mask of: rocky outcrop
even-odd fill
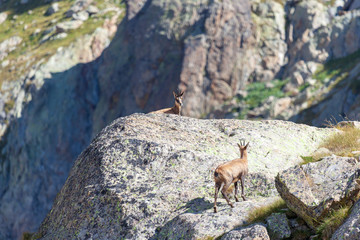
[[[204,115],[235,95],[242,95],[241,90],[248,80],[267,81],[275,77],[288,76],[300,86],[302,82],[310,84],[314,83],[306,74],[314,72],[324,56],[341,56],[341,48],[347,54],[356,49],[358,36],[357,11],[333,18],[326,13],[328,9],[312,1],[282,6],[280,1],[205,1],[127,0],[127,14],[111,44],[108,39],[117,29],[114,18],[107,20],[105,26],[91,36],[86,36],[67,48],[59,48],[56,54],[33,64],[23,76],[15,80],[1,82],[0,129],[2,152],[0,179],[2,183],[0,187],[0,232],[5,233],[5,238],[13,238],[23,231],[34,231],[47,211],[66,178],[75,158],[102,128],[118,117],[137,112],[146,112],[171,105],[173,101],[171,93],[176,87],[186,91],[183,115],[199,117]],[[61,23],[54,22],[48,29],[32,29],[34,39],[40,37],[40,44],[66,36],[68,29],[83,29],[82,20],[97,13],[102,14],[115,9],[116,15],[121,13],[118,8],[95,9],[91,0],[76,0],[67,13],[69,22]],[[355,69],[348,83],[330,103],[313,109],[315,114],[297,116],[294,120],[317,124],[333,112],[359,117],[359,107],[358,86],[350,81],[357,78],[359,71]],[[261,108],[261,116],[287,119],[309,106],[308,99],[315,94],[309,89],[300,93],[294,84],[288,88],[290,94],[282,99],[269,98],[264,106],[274,107],[273,111]],[[256,171],[250,176],[257,181],[251,195],[273,196],[275,192],[270,177],[276,172]],[[5,59],[1,65],[17,73],[13,60]],[[280,169],[277,161],[265,163],[268,169]],[[20,56],[26,64],[34,55]],[[334,45],[338,31],[341,45]],[[289,17],[288,22],[293,28],[291,35],[285,20]],[[17,26],[16,15],[11,20]],[[283,164],[290,168],[292,161]],[[99,18],[89,19],[95,23]],[[225,129],[226,134],[233,134]]]
[[[252,3],[252,17],[256,31],[255,36],[258,54],[254,54],[255,59],[261,55],[261,60],[251,75],[249,81],[255,80],[268,82],[266,88],[273,92],[280,91],[285,94],[277,94],[273,93],[256,106],[252,106],[251,102],[246,101],[246,94],[240,90],[235,98],[211,112],[207,117],[224,118],[241,118],[289,119],[293,121],[319,126],[330,120],[340,121],[345,117],[356,120],[360,119],[359,110],[359,90],[358,83],[359,68],[356,64],[359,60],[360,43],[359,26],[359,10],[345,10],[344,1],[334,1],[330,4],[325,1],[286,1],[283,6],[277,3],[254,1]],[[286,85],[278,90],[271,85],[276,78],[280,79]],[[284,16],[286,24],[276,19],[283,19],[279,16]],[[252,90],[248,90],[250,95]]]
[[[84,65],[99,57],[104,49],[109,45],[112,32],[107,27],[96,29],[94,34],[83,36],[66,48],[59,48],[56,54],[50,57],[46,63],[39,63],[33,66],[28,74],[18,81],[6,82],[2,84],[5,99],[15,97],[13,108],[9,110],[7,117],[14,116],[17,120],[13,120],[2,139],[2,155],[0,177],[0,233],[0,239],[18,239],[23,232],[31,232],[35,231],[51,207],[53,200],[65,181],[74,159],[88,144],[91,138],[91,124],[89,117],[93,110],[98,96],[95,90],[96,82],[86,80],[78,75],[93,76],[95,65]]]
[[[8,53],[16,49],[17,45],[18,45],[22,42],[22,38],[18,36],[14,36],[10,38],[5,40],[0,43],[0,61],[7,57]]]
[[[178,1],[170,2],[157,0],[145,3],[142,7],[134,8],[133,12],[139,11],[138,17],[131,18],[121,24],[118,36],[104,55],[104,62],[99,71],[99,82],[104,85],[113,85],[112,89],[101,86],[104,91],[100,99],[101,107],[97,113],[98,121],[106,119],[106,124],[119,115],[125,115],[135,112],[146,112],[167,106],[173,102],[171,93],[175,88],[187,91],[183,109],[183,115],[198,117],[221,103],[225,100],[235,95],[236,91],[243,86],[254,67],[251,50],[253,36],[249,2],[245,0],[237,1],[216,1],[212,2],[202,1]],[[108,102],[114,102],[110,109]],[[110,76],[106,73],[114,73]],[[111,54],[116,51],[117,55]]]
[[[341,157],[333,156],[325,158],[321,161],[291,168],[279,173],[275,181],[277,190],[286,203],[289,208],[306,221],[309,226],[315,229],[319,224],[329,213],[331,209],[336,209],[342,206],[352,204],[360,197],[359,190],[356,185],[355,179],[359,178],[360,174],[360,164],[355,158]]]
[[[212,174],[217,165],[230,159],[236,158],[239,154],[236,144],[241,137],[250,142],[249,153],[249,172],[253,174],[261,173],[267,176],[268,182],[272,181],[277,172],[301,161],[299,156],[313,151],[321,140],[333,131],[332,129],[320,129],[288,122],[276,121],[203,120],[164,114],[135,114],[130,116],[117,119],[97,136],[76,161],[64,186],[58,195],[51,210],[40,228],[39,235],[44,239],[69,239],[75,236],[80,239],[90,238],[111,239],[127,238],[134,239],[158,239],[175,238],[181,236],[185,239],[205,238],[207,236],[219,236],[237,226],[245,223],[247,215],[253,208],[271,202],[276,193],[265,195],[257,189],[256,179],[246,178],[246,191],[249,201],[236,203],[234,209],[229,207],[224,199],[220,199],[218,214],[212,213],[214,184]],[[267,184],[267,189],[275,186]]]
[[[254,56],[256,59],[256,66],[250,77],[249,82],[253,81],[268,82],[276,77],[281,69],[287,62],[286,52],[287,52],[285,19],[286,19],[284,6],[278,1],[269,1],[251,0],[252,19],[254,23],[256,46],[254,50]]]
[[[319,94],[309,98],[313,100],[312,105],[307,108],[303,109],[288,119],[292,121],[300,122],[312,125],[319,126],[323,125],[328,121],[335,123],[344,119],[345,118],[355,120],[360,120],[360,89],[359,85],[360,64],[356,64],[349,73],[345,72],[333,77],[328,83],[330,90],[325,87],[312,94]],[[331,84],[335,81],[339,81],[335,84]]]
[[[1,164],[2,169],[8,169],[0,174],[0,178],[3,183],[0,187],[0,225],[9,239],[25,231],[34,231],[44,215],[49,210],[54,197],[63,183],[74,160],[79,153],[100,130],[114,119],[135,112],[145,112],[169,105],[173,102],[171,92],[178,87],[186,91],[187,96],[183,114],[198,116],[233,95],[244,84],[254,65],[250,60],[253,55],[246,52],[252,47],[252,27],[249,2],[245,0],[237,1],[167,1],[157,0],[139,4],[132,12],[137,15],[132,18],[128,15],[119,26],[119,30],[106,51],[102,52],[108,41],[108,34],[114,31],[114,26],[99,31],[95,37],[86,37],[70,47],[68,52],[63,48],[59,48],[57,53],[45,60],[36,63],[19,79],[2,83],[3,96],[6,100],[1,113],[6,111],[6,117],[1,120],[1,128],[4,159]],[[45,31],[38,29],[36,37],[43,34],[41,43],[66,35],[57,33],[67,30],[59,22],[52,25],[61,25],[58,29],[51,27]],[[89,10],[91,1],[79,0],[74,3],[67,15],[73,19],[80,12]],[[199,54],[193,54],[192,47],[199,46]],[[192,68],[193,64],[201,64],[201,71],[197,68]],[[202,60],[193,62],[195,55]],[[250,58],[242,58],[243,54]]]

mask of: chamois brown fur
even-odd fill
[[[220,189],[222,187],[221,193],[222,193],[228,204],[232,207],[234,207],[228,198],[227,191],[231,184],[234,183],[235,192],[235,196],[236,202],[240,202],[237,196],[238,190],[238,181],[240,181],[242,190],[242,194],[241,195],[244,201],[246,201],[244,191],[244,178],[248,173],[248,169],[247,148],[249,144],[248,142],[245,146],[245,141],[241,141],[238,145],[240,152],[240,158],[238,158],[220,165],[216,168],[214,173],[215,187],[214,211],[217,212],[216,200],[217,202],[217,196]]]
[[[173,107],[169,108],[162,109],[155,111],[149,113],[152,113],[159,114],[159,113],[174,114],[180,115],[182,103],[182,99],[184,92],[183,90],[180,94],[176,94],[173,90],[173,94],[175,99],[175,105]]]

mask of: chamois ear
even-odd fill
[[[249,142],[245,145],[244,149],[247,149],[248,146],[250,142]]]
[[[183,96],[184,92],[184,90],[182,91],[181,92],[179,95],[181,98]]]
[[[237,144],[240,149],[241,149],[241,146],[238,142]]]
[[[174,98],[178,97],[176,96],[178,95],[174,92],[176,91],[173,91]]]

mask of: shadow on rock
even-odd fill
[[[203,198],[195,198],[190,201],[184,206],[179,209],[185,209],[185,212],[188,213],[199,213],[213,208],[213,202],[208,201],[210,200],[206,200]]]

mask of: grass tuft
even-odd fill
[[[324,141],[325,142],[320,145],[320,147],[324,147],[328,149],[333,153],[336,155],[341,156],[352,156],[351,152],[360,149],[360,129],[356,128],[352,126],[346,126],[342,127],[335,127],[340,130],[340,131],[334,134]]]
[[[321,235],[322,239],[330,239],[332,235],[338,227],[342,224],[349,214],[350,210],[350,206],[345,206],[333,212],[329,215],[330,216],[323,220],[321,225],[316,229],[316,232]]]
[[[304,165],[312,162],[316,162],[317,160],[312,156],[300,156],[303,160],[302,164],[301,162],[300,165]]]
[[[268,205],[257,208],[254,209],[249,215],[247,219],[247,222],[251,224],[252,223],[260,221],[262,221],[267,217],[276,212],[280,212],[280,210],[286,208],[286,204],[284,200],[280,198],[280,199],[277,200]]]

